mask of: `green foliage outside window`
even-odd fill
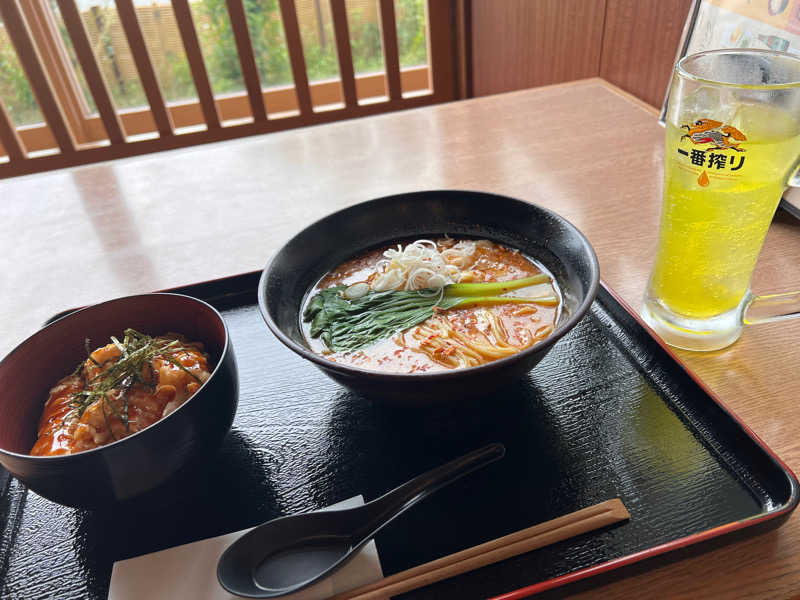
[[[42,117],[33,93],[11,43],[0,22],[0,96],[13,122],[23,124],[33,123],[42,121]]]
[[[222,94],[241,91],[245,88],[225,0],[199,0],[191,4],[214,94]],[[263,88],[292,84],[291,67],[277,0],[243,0],[258,71]],[[138,78],[124,78],[117,63],[120,52],[127,52],[127,48],[115,48],[110,32],[111,22],[117,16],[110,2],[96,0],[102,17],[95,52],[104,70],[112,97],[119,109],[146,105],[146,98]],[[16,125],[35,123],[42,120],[35,98],[0,21],[0,95]],[[400,63],[403,67],[427,63],[427,45],[425,23],[425,0],[396,0],[396,15]],[[380,26],[357,10],[349,13],[348,20],[355,73],[382,72],[384,64]],[[304,56],[310,81],[338,78],[339,72],[331,22],[324,22],[315,35],[303,35]],[[188,63],[183,52],[167,51],[154,58],[154,67],[165,98],[169,101],[194,98],[196,94]],[[58,23],[73,66],[80,75],[80,68],[69,38],[59,16]],[[91,111],[95,106],[83,79],[79,77]]]

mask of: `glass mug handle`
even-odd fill
[[[741,319],[743,324],[748,325],[773,322],[792,318],[800,317],[800,291],[775,294],[759,295],[750,294],[744,305]],[[787,184],[791,187],[800,188],[800,163]]]

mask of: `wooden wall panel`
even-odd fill
[[[684,24],[691,5],[691,0],[664,0],[654,1],[632,0],[607,0],[607,6],[600,73],[601,77],[654,106],[661,106],[674,62]]]
[[[480,96],[596,76],[599,71],[606,0],[473,0],[471,6],[472,52],[472,85],[474,96]]]

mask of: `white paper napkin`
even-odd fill
[[[116,562],[113,566],[108,600],[158,600],[163,599],[228,600],[239,597],[227,593],[217,581],[216,572],[218,560],[224,550],[240,536],[250,530],[248,529]],[[381,579],[383,575],[375,543],[371,540],[344,566],[329,577],[308,588],[284,597],[288,600],[322,600],[331,596]],[[350,508],[364,504],[363,497],[359,495],[328,507],[330,509]]]

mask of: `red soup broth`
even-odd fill
[[[562,298],[554,277],[541,265],[514,249],[486,240],[479,240],[470,264],[462,268],[462,282],[503,282],[532,276],[542,273],[549,275],[552,282],[508,292],[508,296],[533,296],[552,295],[559,299],[557,306],[511,303],[436,311],[433,317],[416,326],[358,350],[333,353],[320,338],[312,338],[309,333],[310,324],[301,321],[302,332],[311,350],[333,362],[375,371],[402,373],[444,372],[454,368],[474,366],[502,357],[481,358],[458,362],[457,341],[454,337],[482,344],[503,345],[503,355],[519,351],[542,341],[553,331],[560,315]],[[331,287],[370,281],[376,274],[376,268],[386,249],[398,247],[394,244],[364,252],[342,264],[322,278],[307,296],[303,308],[318,291]],[[462,239],[441,238],[435,240],[438,251],[450,248]],[[451,328],[450,336],[437,325],[436,319],[447,319]],[[495,335],[499,331],[506,335]]]

